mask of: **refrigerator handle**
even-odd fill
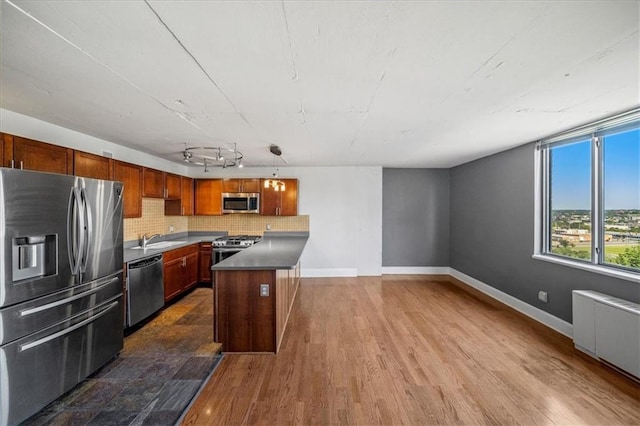
[[[108,313],[113,307],[117,306],[120,303],[117,299],[108,306],[99,312],[95,313],[90,317],[72,326],[50,335],[44,337],[35,341],[23,344],[19,346],[19,353],[41,345],[50,341],[58,338],[70,333],[75,330],[84,326],[94,321]]]
[[[81,214],[80,193],[79,189],[76,187],[72,187],[69,203],[67,225],[68,223],[67,234],[67,243],[69,259],[72,275],[78,276],[80,272],[80,263],[83,255],[84,237],[84,233],[82,232],[84,219],[83,214]]]
[[[70,303],[74,301],[88,296],[96,293],[100,291],[111,284],[115,281],[119,280],[119,277],[114,277],[110,279],[99,284],[98,286],[91,289],[57,301],[27,309],[22,310],[19,312],[19,316],[22,317],[28,316],[37,313],[53,308]]]
[[[87,200],[85,189],[81,187],[80,191],[82,210],[81,209],[83,223],[82,224],[81,233],[84,239],[82,243],[82,253],[80,263],[80,272],[85,273],[89,256],[89,250],[91,242],[93,230],[92,229],[92,214],[90,206]]]

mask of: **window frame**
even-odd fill
[[[632,110],[569,130],[537,142],[535,161],[536,178],[535,201],[536,210],[535,219],[534,258],[541,260],[640,283],[640,270],[605,262],[603,242],[605,238],[604,174],[603,137],[614,132],[620,132],[630,129],[640,128],[640,107]],[[591,258],[584,260],[561,255],[551,252],[551,223],[552,219],[551,204],[551,168],[550,153],[552,148],[588,140],[590,144],[591,154]]]

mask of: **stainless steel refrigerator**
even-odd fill
[[[0,361],[0,424],[17,424],[37,412],[102,366],[123,348],[123,314],[122,277],[123,265],[122,183],[63,175],[8,169],[0,169]]]

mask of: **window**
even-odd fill
[[[539,145],[542,168],[542,215],[542,233],[540,254],[568,261],[576,265],[590,265],[602,269],[622,271],[634,274],[640,272],[640,109],[638,109],[570,131],[551,139],[541,141]]]

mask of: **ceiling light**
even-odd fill
[[[224,168],[231,167],[241,167],[241,161],[243,158],[243,154],[237,150],[237,146],[234,142],[234,148],[232,149],[224,147],[185,147],[183,154],[184,161],[193,164],[204,166],[206,172],[208,172],[208,167],[220,167]]]
[[[270,152],[274,155],[273,165],[275,169],[273,175],[273,179],[264,179],[264,188],[272,188],[276,191],[285,191],[285,185],[283,181],[278,179],[278,173],[279,169],[276,168],[276,162],[280,157],[282,153],[281,149],[276,145],[271,144],[269,148]]]

